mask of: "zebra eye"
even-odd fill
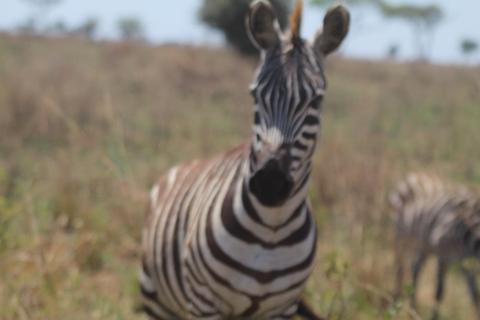
[[[257,106],[261,106],[262,102],[261,92],[259,93],[257,89],[258,88],[253,88],[255,89],[251,89],[250,92],[253,97],[254,101],[254,105]]]
[[[323,95],[318,95],[320,96],[316,96],[310,103],[310,106],[315,109],[318,109],[320,106],[323,99]]]

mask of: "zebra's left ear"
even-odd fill
[[[317,53],[323,56],[327,56],[338,48],[347,34],[349,29],[350,19],[349,9],[343,4],[337,4],[330,7],[324,18],[323,28],[320,28],[315,35],[312,44]]]
[[[268,0],[255,0],[251,5],[246,17],[246,27],[248,35],[254,45],[261,50],[267,50],[273,47],[280,41],[281,33],[280,27],[277,18],[276,11]]]

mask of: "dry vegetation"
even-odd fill
[[[146,319],[135,311],[138,295],[136,272],[138,266],[140,232],[148,188],[165,169],[183,160],[208,156],[234,145],[249,136],[252,119],[252,99],[247,92],[256,63],[225,51],[173,46],[147,47],[118,44],[91,44],[70,40],[23,39],[1,36],[0,41],[0,319]],[[325,106],[323,136],[316,164],[311,193],[320,231],[319,262],[308,288],[308,295],[315,308],[333,319],[409,319],[407,303],[392,304],[391,295],[394,274],[392,225],[385,199],[389,187],[408,170],[429,170],[474,187],[480,185],[480,71],[467,68],[341,60],[330,60],[327,69],[329,87]],[[442,319],[468,319],[474,316],[462,277],[454,271],[449,274]],[[419,295],[420,315],[426,318],[433,302],[434,267],[430,263],[422,276]]]

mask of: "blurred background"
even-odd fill
[[[175,3],[165,3],[146,0],[138,0],[134,2],[124,1],[105,0],[100,3],[94,0],[75,1],[71,0],[6,0],[6,8],[0,12],[0,29],[9,32],[64,36],[78,34],[83,34],[92,40],[119,40],[126,37],[125,28],[137,29],[138,35],[152,44],[173,43],[202,46],[223,47],[226,43],[222,25],[219,17],[227,2],[222,0],[186,0]],[[480,2],[473,0],[461,0],[457,1],[439,0],[346,0],[353,11],[353,26],[347,42],[343,47],[342,52],[347,57],[371,59],[381,59],[387,57],[393,57],[403,60],[418,59],[419,51],[432,62],[444,64],[480,63],[480,55],[476,48],[479,37],[480,22],[475,14],[480,10]],[[318,27],[327,6],[334,2],[330,0],[307,0],[304,14],[303,33],[308,39]],[[277,1],[284,4],[287,12],[291,1]],[[129,25],[125,22],[135,22],[136,26]]]
[[[243,22],[248,0],[119,1],[107,0],[5,0],[0,15],[0,319],[147,319],[138,309],[139,295],[136,277],[140,254],[140,236],[149,188],[166,169],[179,162],[212,155],[240,143],[251,135],[253,102],[247,90],[259,58],[246,37]],[[420,280],[418,315],[412,312],[405,299],[393,302],[395,268],[393,252],[394,230],[385,195],[408,170],[428,171],[480,191],[480,39],[479,0],[348,0],[352,16],[351,31],[340,51],[328,60],[325,73],[329,82],[324,109],[323,133],[310,190],[320,232],[318,264],[307,289],[307,297],[318,312],[333,319],[427,319],[434,303],[435,275],[434,261],[430,261]],[[455,266],[448,275],[441,319],[474,319],[474,311],[460,272]],[[332,1],[305,0],[302,37],[311,38]],[[273,2],[284,27],[294,1],[277,0]]]

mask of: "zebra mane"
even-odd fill
[[[289,18],[292,44],[293,43],[300,38],[300,30],[302,18],[303,1],[301,0],[297,0],[294,10],[292,14]]]

